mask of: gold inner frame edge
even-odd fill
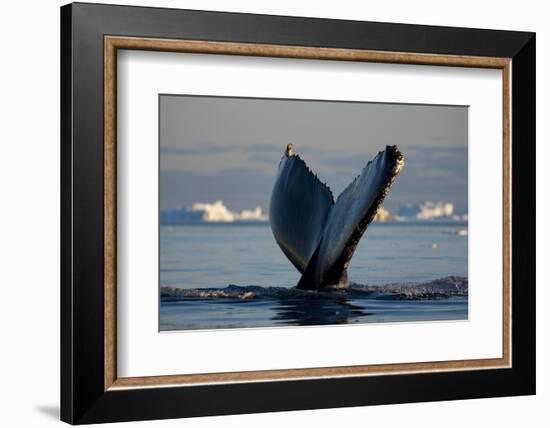
[[[150,38],[111,36],[104,36],[104,390],[172,386],[188,386],[208,384],[274,381],[323,378],[353,377],[415,373],[506,368],[511,367],[511,271],[511,186],[512,182],[511,161],[511,58],[434,54],[297,46]],[[119,378],[117,374],[116,355],[117,330],[116,315],[116,238],[117,234],[116,201],[117,178],[116,163],[116,123],[117,49],[269,57],[406,64],[485,68],[501,69],[503,86],[503,255],[503,320],[502,324],[503,346],[501,358],[411,363],[367,365],[214,373]]]

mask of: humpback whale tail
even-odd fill
[[[280,162],[271,196],[269,214],[272,231],[276,241],[286,256],[302,275],[297,287],[303,289],[314,289],[347,286],[347,269],[358,243],[377,211],[395,178],[404,165],[404,156],[396,146],[388,146],[376,155],[338,197],[335,202],[330,188],[320,181],[299,156],[295,154],[293,145],[289,144]]]

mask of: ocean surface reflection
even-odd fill
[[[357,318],[369,315],[365,308],[351,303],[346,299],[341,299],[337,300],[328,298],[320,298],[316,299],[290,299],[280,301],[278,305],[273,308],[275,315],[271,318],[276,324],[300,325],[347,324]]]
[[[369,298],[340,299],[324,298],[255,299],[247,300],[235,298],[184,298],[180,299],[162,298],[160,309],[160,331],[196,329],[215,329],[290,326],[330,325],[364,323],[418,321],[459,320],[468,320],[468,297],[451,297],[446,299],[420,300],[392,300]]]

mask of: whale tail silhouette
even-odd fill
[[[299,156],[295,154],[293,146],[289,144],[280,162],[270,200],[269,215],[272,231],[276,241],[286,256],[302,275],[297,287],[303,289],[315,289],[347,286],[347,269],[359,241],[378,210],[395,178],[404,165],[404,156],[396,146],[388,146],[367,163],[360,175],[355,178],[338,197],[335,202],[330,187],[320,181]]]

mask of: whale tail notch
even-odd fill
[[[302,275],[297,287],[303,289],[321,289],[347,286],[347,268],[358,244],[404,164],[404,156],[396,146],[386,146],[385,150],[378,153],[363,169],[360,175],[355,178],[338,197],[335,202],[329,188],[317,178],[298,155],[294,154],[294,147],[289,144],[280,162],[270,201],[269,216],[273,234],[282,251]]]

